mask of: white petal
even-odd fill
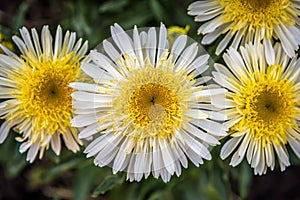
[[[37,142],[31,145],[27,154],[26,160],[30,162],[31,163],[34,161],[37,155],[39,148],[39,142]]]
[[[69,84],[69,86],[75,89],[80,90],[86,91],[89,92],[96,92],[94,93],[98,92],[101,87],[100,86],[96,84],[92,84],[79,82],[73,82]]]
[[[223,159],[223,160],[229,156],[235,149],[240,142],[242,138],[243,137],[234,137],[230,139],[222,146],[222,147],[220,155],[221,159]]]
[[[61,142],[60,135],[58,133],[54,133],[52,136],[51,142],[50,142],[52,150],[54,151],[56,155],[60,155],[61,147]]]
[[[8,134],[10,129],[10,126],[9,126],[7,121],[5,121],[1,124],[0,131],[0,144],[4,142],[7,137]]]
[[[155,57],[157,48],[156,45],[157,41],[156,36],[156,31],[154,27],[151,27],[148,32],[148,34],[146,46],[146,51],[151,64],[153,65],[151,66],[155,66]]]
[[[19,148],[19,152],[22,153],[23,153],[28,150],[28,149],[32,144],[32,142],[28,141],[23,143],[22,143]]]
[[[171,51],[174,55],[173,60],[171,61],[175,62],[177,59],[177,57],[181,55],[181,53],[185,47],[187,40],[187,36],[185,35],[180,35],[175,41],[172,46]]]
[[[96,119],[96,115],[97,114],[93,113],[90,115],[78,115],[74,117],[71,121],[72,126],[75,127],[82,127],[90,125],[95,123],[99,121]]]
[[[294,152],[299,159],[300,157],[300,142],[295,139],[290,137],[289,135],[288,138],[287,136],[288,142]]]
[[[217,144],[220,144],[218,140],[213,136],[212,136],[209,134],[204,132],[198,128],[193,125],[189,125],[191,124],[187,125],[187,130],[186,128],[187,133],[188,133],[195,136],[196,137],[204,141],[213,146]]]
[[[204,119],[195,119],[197,120],[193,120],[192,123],[211,134],[217,136],[225,136],[227,135],[226,130],[227,132],[228,128],[224,126],[224,125],[210,120]]]
[[[162,53],[165,51],[167,43],[167,31],[165,26],[162,22],[160,27],[159,34],[159,38],[157,50],[157,57],[156,59],[157,61],[160,60]]]
[[[166,140],[164,140],[160,138],[158,138],[158,143],[159,141],[160,148],[162,152],[162,157],[164,164],[164,166],[169,173],[172,174],[174,173],[175,169],[174,160],[171,149],[170,150],[169,144],[167,144]]]
[[[233,36],[230,30],[218,45],[216,51],[216,55],[219,55],[227,46],[229,42],[232,38]]]
[[[113,167],[113,173],[115,173],[121,170],[126,160],[126,156],[127,157],[131,156],[127,154],[130,154],[127,152],[129,147],[131,146],[133,142],[131,138],[126,138],[126,139],[123,143],[119,149],[119,150],[114,160]]]
[[[60,52],[62,47],[63,35],[61,26],[58,26],[56,32],[54,47],[54,52],[53,59],[56,59],[58,57],[59,53]]]
[[[230,165],[234,167],[238,165],[243,160],[251,138],[250,134],[246,134],[239,148],[233,156],[231,160]]]
[[[268,64],[270,65],[274,64],[275,60],[275,52],[270,39],[265,39],[264,42],[266,59]]]
[[[107,145],[107,143],[111,143],[112,137],[113,139],[113,134],[105,134],[98,136],[98,138],[94,139],[86,148],[83,152],[87,154],[87,157],[90,157],[95,155],[104,148],[105,145]]]
[[[79,151],[80,148],[79,147],[71,132],[69,131],[66,132],[62,134],[64,142],[67,148],[73,152],[74,153],[78,151]]]
[[[210,160],[211,159],[211,155],[207,148],[200,142],[193,138],[188,134],[184,134],[186,135],[186,143],[195,153],[199,155],[203,158],[207,160]]]
[[[95,123],[90,125],[82,130],[79,135],[79,139],[87,138],[102,130],[103,130],[111,125],[113,122],[106,123],[102,124],[100,124],[97,122]]]
[[[95,51],[91,51],[89,55],[92,60],[99,66],[104,69],[109,73],[115,78],[118,80],[122,79],[123,77],[116,69],[116,67],[111,60],[110,60],[104,55],[100,53]],[[99,78],[101,78],[100,76]]]
[[[125,31],[123,30],[121,26],[119,26],[116,22],[113,27],[112,25],[111,27],[111,31],[112,37],[114,41],[119,48],[122,52],[124,55],[128,54],[132,56],[133,58],[134,54],[134,53],[132,45],[133,42],[132,41]]]
[[[25,43],[25,44],[29,51],[31,51],[37,58],[37,55],[33,46],[32,39],[31,41],[29,30],[28,32],[27,28],[23,27],[20,29],[20,33]]]
[[[71,96],[76,100],[79,101],[93,102],[100,103],[106,103],[112,101],[112,99],[113,97],[108,95],[98,94],[91,93],[80,91],[74,91]]]
[[[198,50],[198,48],[197,43],[194,43],[189,46],[180,54],[179,58],[175,63],[176,72],[184,69],[193,61],[197,54]]]
[[[136,26],[134,26],[133,34],[133,38],[134,50],[137,57],[141,66],[144,66],[144,61],[142,49],[141,43],[138,31]]]
[[[289,166],[290,164],[288,154],[281,145],[278,145],[274,144],[274,147],[277,154],[279,158],[280,162],[286,166]]]

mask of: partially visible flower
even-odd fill
[[[223,57],[229,69],[220,64],[214,64],[217,72],[213,72],[214,80],[229,90],[226,101],[226,112],[229,119],[225,124],[230,129],[229,133],[232,138],[225,143],[221,150],[221,158],[224,159],[235,151],[231,159],[230,165],[236,166],[246,157],[248,162],[254,170],[255,174],[265,174],[269,166],[273,170],[275,166],[276,157],[278,157],[279,164],[282,171],[290,165],[288,152],[285,146],[290,145],[295,154],[300,158],[300,131],[299,127],[300,119],[300,60],[296,58],[289,59],[282,49],[281,45],[277,43],[275,46],[275,61],[270,66],[266,62],[266,56],[262,45],[248,45],[240,48],[240,53],[231,47]]]
[[[147,178],[152,173],[155,178],[161,177],[166,183],[171,177],[175,172],[178,177],[181,173],[181,166],[186,168],[188,164],[188,158],[197,166],[203,163],[203,159],[212,159],[208,147],[219,144],[218,136],[226,135],[226,128],[214,120],[223,120],[227,118],[211,103],[220,104],[223,100],[225,90],[214,85],[204,85],[211,77],[201,75],[208,67],[207,63],[209,58],[208,53],[197,57],[199,47],[197,43],[193,43],[187,46],[187,35],[180,35],[171,48],[168,48],[167,31],[163,23],[158,31],[153,27],[141,32],[135,27],[131,38],[119,25],[115,24],[111,29],[113,43],[104,40],[99,52],[91,51],[89,55],[90,62],[83,62],[81,66],[82,70],[94,79],[95,83],[91,84],[80,82],[71,83],[70,86],[77,89],[72,95],[75,100],[73,104],[76,115],[71,124],[84,129],[79,133],[79,138],[94,138],[84,151],[88,157],[95,156],[94,164],[100,166],[111,165],[115,174],[119,171],[127,171],[127,179],[140,181],[143,177]]]
[[[221,34],[225,34],[225,36],[218,45],[216,50],[216,54],[220,54],[230,43],[233,48],[237,49],[241,43],[243,45],[249,43],[263,41],[265,48],[266,59],[269,64],[274,62],[275,58],[275,53],[272,44],[273,39],[279,40],[284,50],[289,57],[293,57],[300,43],[300,21],[298,16],[300,12],[300,4],[299,0],[216,0],[205,0],[203,1],[197,1],[191,4],[188,8],[188,14],[195,16],[195,21],[200,22],[204,22],[198,30],[198,34],[204,34],[202,41],[203,44],[210,44],[218,38]]]
[[[14,49],[14,47],[12,43],[4,34],[0,33],[0,44],[6,47],[7,48],[11,51],[15,50]],[[0,53],[2,54],[4,53],[2,49],[0,47]]]
[[[68,87],[69,83],[75,80],[80,70],[80,63],[84,56],[87,50],[87,41],[82,46],[82,38],[76,42],[76,33],[67,31],[63,38],[61,26],[58,26],[54,43],[54,47],[52,44],[53,40],[50,32],[47,26],[43,26],[40,41],[36,29],[31,29],[31,35],[25,27],[19,30],[22,38],[13,35],[13,40],[23,54],[19,57],[2,45],[0,46],[7,55],[0,54],[0,99],[7,99],[0,103],[0,116],[6,121],[1,125],[0,132],[0,143],[4,141],[10,129],[13,128],[23,136],[16,139],[23,144],[20,147],[20,152],[22,153],[28,150],[27,159],[30,163],[34,161],[39,151],[39,159],[43,157],[44,150],[49,148],[49,144],[54,152],[59,156],[61,149],[61,135],[67,148],[75,152],[79,150],[79,145],[81,142],[78,138],[76,128],[71,127],[70,120],[73,116],[71,103],[72,103],[71,93],[74,90]]]
[[[188,31],[190,30],[190,26],[188,25],[187,25],[183,28],[179,26],[170,26],[168,29],[168,31],[172,33],[173,32],[178,32],[176,33],[187,35]]]

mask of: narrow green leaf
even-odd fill
[[[23,1],[20,5],[18,10],[13,20],[14,24],[14,29],[17,29],[24,25],[24,20],[26,13],[28,10],[29,6],[27,2],[28,1]]]
[[[59,164],[52,168],[46,169],[48,170],[44,172],[41,177],[43,180],[47,182],[61,175],[66,171],[70,169],[75,167],[77,165],[82,162],[82,159],[80,158],[75,158]]]
[[[252,171],[249,166],[247,162],[244,161],[241,166],[241,170],[239,178],[239,188],[241,197],[244,199],[247,197],[249,190],[250,185],[252,181]]]
[[[75,174],[74,192],[74,200],[79,200],[88,199],[89,193],[96,179],[98,179],[99,176],[98,176],[101,171],[102,168],[97,167],[92,165],[89,165],[77,171],[76,176]]]
[[[150,0],[150,7],[154,16],[157,19],[155,20],[162,21],[164,17],[164,13],[165,13],[163,8],[157,0]]]
[[[124,176],[120,175],[108,175],[110,176],[106,176],[104,179],[97,187],[93,192],[92,195],[93,198],[97,197],[101,194],[105,194],[106,192],[123,183],[124,181]]]
[[[113,0],[115,1],[108,1],[102,4],[99,8],[99,12],[101,13],[110,12],[114,11],[114,12],[118,11],[122,9],[128,4],[128,0],[121,0],[117,1]]]

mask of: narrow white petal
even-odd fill
[[[156,31],[154,27],[153,27],[149,29],[148,34],[146,46],[145,48],[146,48],[147,55],[149,59],[151,64],[153,65],[151,66],[155,66],[156,49],[157,48],[156,46],[157,44]]]
[[[181,53],[185,47],[187,40],[187,36],[185,35],[180,35],[175,41],[173,44],[172,49],[171,47],[171,51],[174,55],[173,60],[174,63],[177,59],[179,55],[180,56]]]
[[[211,134],[217,136],[225,136],[227,135],[226,131],[229,129],[222,124],[206,119],[195,119],[197,120],[193,120],[192,123]]]
[[[56,32],[54,47],[54,54],[53,59],[55,59],[58,57],[60,50],[61,52],[63,38],[62,29],[60,26],[58,26]]]
[[[35,159],[39,150],[39,144],[40,146],[39,142],[37,142],[31,145],[27,154],[26,160],[30,162],[31,164]]]
[[[222,146],[222,147],[220,155],[221,159],[223,159],[223,160],[227,158],[235,149],[242,139],[242,137],[235,137],[230,139]]]
[[[277,154],[279,158],[280,162],[286,166],[289,166],[290,165],[289,158],[287,153],[283,148],[281,145],[278,145],[274,144],[274,147]]]
[[[112,37],[114,41],[117,45],[120,50],[121,50],[124,55],[128,54],[132,56],[134,56],[134,53],[132,45],[133,42],[132,41],[125,31],[123,30],[121,26],[119,26],[116,22],[113,27],[112,25],[111,28]]]
[[[270,65],[274,64],[275,60],[275,52],[270,39],[265,39],[264,42],[266,59],[268,64]]]
[[[61,141],[59,133],[56,133],[52,135],[52,138],[50,143],[51,145],[52,150],[54,151],[56,155],[60,155],[61,147]]]
[[[105,55],[95,51],[91,51],[89,55],[94,62],[99,66],[104,69],[109,73],[115,78],[118,80],[122,79],[122,75],[116,70],[116,66],[112,63],[112,61],[108,59]]]
[[[159,38],[157,50],[157,55],[156,59],[157,61],[160,60],[162,53],[165,51],[167,43],[167,31],[165,26],[162,22],[160,27],[159,34]]]
[[[1,124],[0,131],[0,144],[4,142],[7,137],[8,134],[10,129],[10,126],[9,126],[7,121],[5,121]]]
[[[78,151],[79,151],[80,148],[79,147],[71,132],[69,131],[65,132],[64,134],[62,134],[64,142],[67,148],[73,152],[74,153]]]
[[[86,92],[76,91],[74,92],[73,92],[71,96],[76,100],[79,101],[94,102],[103,103],[110,102],[112,100],[112,96],[109,95],[97,94]]]

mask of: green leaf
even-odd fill
[[[157,0],[150,0],[150,7],[153,14],[156,19],[156,20],[161,21],[162,21],[164,17],[164,13],[165,13],[163,8]]]
[[[106,176],[104,179],[97,187],[93,192],[92,195],[93,198],[97,197],[101,194],[105,194],[106,192],[123,183],[125,177],[122,175],[108,175],[110,176]]]
[[[101,13],[110,12],[115,11],[113,12],[122,11],[123,8],[128,4],[128,0],[121,0],[117,1],[116,0],[112,1],[108,1],[102,4],[99,8],[99,12]]]
[[[92,165],[89,165],[77,171],[75,178],[74,189],[74,200],[77,200],[88,199],[89,193],[96,179],[98,179],[99,176],[102,171],[100,170],[103,169]]]
[[[14,178],[19,175],[19,174],[24,168],[27,164],[25,157],[25,155],[20,153],[19,150],[19,143],[15,141],[14,137],[18,134],[11,130],[8,135],[4,143],[0,145],[0,153],[1,151],[0,162],[5,166],[6,174],[7,178]]]
[[[59,164],[52,168],[48,168],[41,176],[42,180],[46,182],[47,182],[61,175],[66,171],[72,168],[73,168],[82,162],[82,159],[80,158],[76,158],[74,159],[68,160],[65,162]]]
[[[240,194],[243,200],[244,199],[247,197],[249,190],[250,185],[252,181],[252,171],[249,166],[247,162],[245,160],[241,165],[241,170],[239,178],[239,186]]]
[[[14,29],[17,29],[24,25],[24,19],[29,7],[28,3],[26,2],[28,1],[23,1],[20,5],[18,10],[13,20],[14,24]]]
[[[13,33],[13,29],[12,31],[9,27],[4,26],[0,24],[0,33],[6,36],[8,40],[9,39],[10,41],[11,35]]]

